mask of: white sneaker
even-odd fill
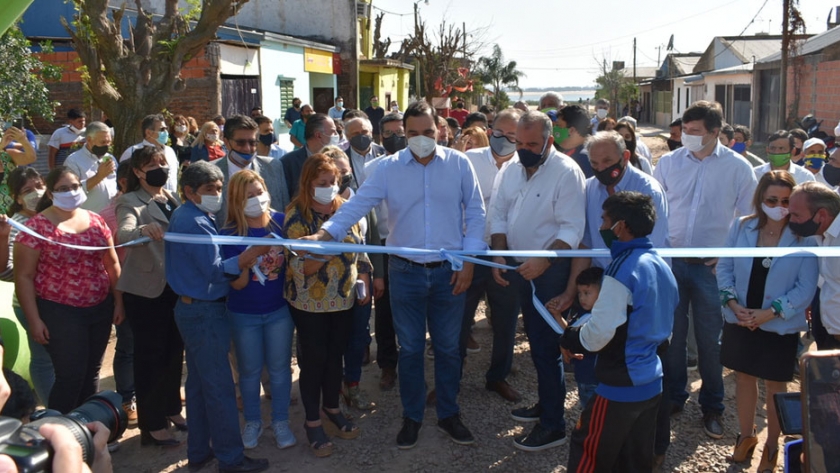
[[[258,441],[264,430],[261,422],[257,421],[258,422],[246,422],[243,432],[242,437],[243,444],[245,449],[252,449],[257,447]]]
[[[277,421],[272,423],[272,428],[276,441],[277,447],[280,449],[290,448],[296,444],[296,439],[292,431],[290,430],[288,421]]]

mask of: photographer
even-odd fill
[[[107,447],[110,430],[100,422],[93,422],[85,425],[93,434],[93,440],[95,448],[93,464],[90,468],[83,460],[82,448],[79,442],[66,427],[54,424],[47,424],[40,427],[39,432],[50,444],[54,452],[52,464],[52,471],[57,473],[76,472],[109,473],[113,471],[110,454]],[[0,371],[0,409],[4,406],[13,393],[4,375]],[[7,473],[18,473],[18,467],[10,456],[0,454],[0,472]],[[0,340],[0,364],[2,364],[3,354],[2,342]]]

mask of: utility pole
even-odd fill
[[[783,9],[781,52],[780,73],[779,122],[778,128],[786,128],[787,116],[786,90],[787,84],[788,59],[790,46],[790,33],[789,29],[790,13],[790,0],[783,0]]]
[[[635,37],[634,36],[633,45],[633,77],[634,85],[635,85],[637,81],[636,64],[636,50],[637,42]]]
[[[662,47],[661,45],[657,47],[658,52],[657,63],[657,67],[660,67],[661,65],[661,47]]]
[[[415,81],[417,98],[419,99],[423,97],[422,93],[422,89],[420,79],[420,61],[419,56],[415,49]],[[415,34],[415,38],[418,36],[419,32],[418,6],[419,0],[414,3],[414,14]]]

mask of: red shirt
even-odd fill
[[[463,126],[465,120],[469,113],[466,109],[452,109],[449,113],[449,115],[457,120],[460,126]]]
[[[41,240],[20,231],[16,238],[16,242],[33,249],[40,251],[34,283],[37,296],[46,300],[75,307],[91,307],[103,302],[110,293],[110,281],[103,262],[104,250],[96,251],[85,251],[66,247]],[[42,214],[38,214],[27,221],[26,226],[53,241],[70,244],[90,246],[107,246],[111,233],[104,220],[96,213],[90,212],[90,227],[84,232],[77,234],[64,232],[56,227]]]
[[[207,146],[208,152],[208,161],[214,161],[223,157],[225,157],[226,153],[222,147],[218,145],[211,146]]]

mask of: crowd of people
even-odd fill
[[[565,367],[572,367],[583,412],[570,434],[569,471],[651,471],[662,466],[670,441],[670,419],[686,405],[689,350],[694,344],[702,385],[698,399],[707,436],[723,438],[724,366],[736,372],[736,408],[740,427],[730,461],[750,461],[755,446],[759,378],[765,380],[768,432],[758,471],[773,471],[778,461],[780,428],[771,397],[793,380],[801,334],[811,326],[819,348],[840,348],[840,267],[834,260],[792,257],[661,259],[655,248],[836,246],[840,238],[840,161],[827,157],[825,144],[795,130],[775,132],[767,141],[767,160],[750,153],[751,137],[747,127],[725,125],[719,103],[695,102],[671,128],[670,151],[655,163],[631,116],[609,118],[609,102],[598,100],[595,115],[548,92],[534,111],[525,106],[468,113],[460,101],[447,120],[423,100],[385,111],[374,96],[365,111],[345,109],[341,96],[325,115],[296,99],[283,118],[296,150],[278,147],[272,121],[256,106],[248,116],[217,117],[199,127],[192,117],[149,115],[141,123],[142,142],[112,155],[112,129],[104,122],[86,123],[84,114],[75,109],[50,142],[50,172],[44,177],[28,165],[36,158],[24,131],[10,127],[2,139],[4,213],[33,232],[19,232],[0,219],[1,279],[15,282],[14,311],[29,337],[31,379],[41,403],[66,414],[97,390],[101,364],[113,324],[119,329],[114,373],[127,410],[135,411],[143,446],[175,447],[181,444],[172,429],[187,433],[187,457],[192,471],[217,458],[220,472],[263,471],[269,462],[246,456],[269,426],[279,449],[298,443],[289,421],[292,351],[295,344],[306,441],[317,458],[332,454],[332,438],[356,439],[361,428],[341,410],[373,407],[359,387],[364,363],[370,362],[372,312],[382,392],[399,386],[403,422],[395,441],[400,450],[416,447],[427,403],[435,404],[439,429],[460,445],[476,443],[458,404],[464,359],[479,348],[470,334],[479,302],[486,299],[494,337],[485,387],[513,404],[511,419],[534,426],[512,444],[522,451],[539,451],[567,444]],[[391,247],[386,253],[295,251],[282,246],[216,244],[215,236],[300,239]],[[520,313],[537,377],[537,403],[519,407],[523,395],[508,382]],[[476,263],[448,258],[440,250],[489,250],[609,249],[610,257],[564,258],[480,256]],[[428,392],[423,371],[426,357],[434,360],[434,389]],[[260,413],[260,389],[272,400],[269,422]],[[184,353],[187,370],[184,418],[180,391]],[[167,232],[196,240],[164,240]],[[419,255],[401,248],[432,250]],[[145,243],[113,248],[143,238]]]

